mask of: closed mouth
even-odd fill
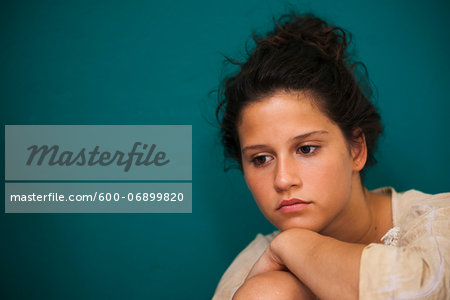
[[[285,206],[288,206],[298,204],[308,204],[312,202],[310,202],[304,201],[299,199],[293,198],[294,199],[284,200],[282,201],[279,206],[278,209],[280,209]]]

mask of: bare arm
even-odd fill
[[[316,295],[321,299],[336,299],[336,297],[343,299],[358,299],[359,270],[361,255],[365,245],[359,244],[346,243],[308,230],[300,229],[289,229],[279,234],[272,242],[250,272],[247,279],[262,273],[275,270],[281,270],[286,268],[292,273]]]

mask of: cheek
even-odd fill
[[[266,174],[266,176],[259,176],[251,172],[245,172],[244,178],[248,187],[259,207],[263,212],[266,205],[270,205],[270,201],[271,197],[269,196],[272,185],[269,174]]]
[[[321,199],[334,198],[338,196],[347,195],[348,191],[351,186],[352,171],[351,166],[351,162],[346,155],[342,154],[340,155],[335,155],[325,156],[315,161],[311,161],[306,167],[303,179],[304,188],[309,190]]]

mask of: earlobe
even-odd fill
[[[361,171],[365,165],[365,164],[367,160],[367,147],[366,143],[365,136],[361,129],[357,128],[354,132],[352,146],[353,169],[353,171]]]

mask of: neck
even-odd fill
[[[370,203],[373,219],[372,225],[364,236],[361,237],[358,242],[363,244],[376,243],[380,243],[381,239],[386,233],[390,229],[393,227],[392,212],[392,202],[391,195],[385,195],[373,193],[366,190],[368,197],[368,202]]]
[[[375,243],[379,243],[381,238],[392,226],[392,215],[390,201],[390,196],[380,195],[370,192],[362,185],[358,173],[353,176],[352,184],[353,188],[350,197],[346,206],[330,225],[320,232],[323,234],[347,242],[364,244]]]

